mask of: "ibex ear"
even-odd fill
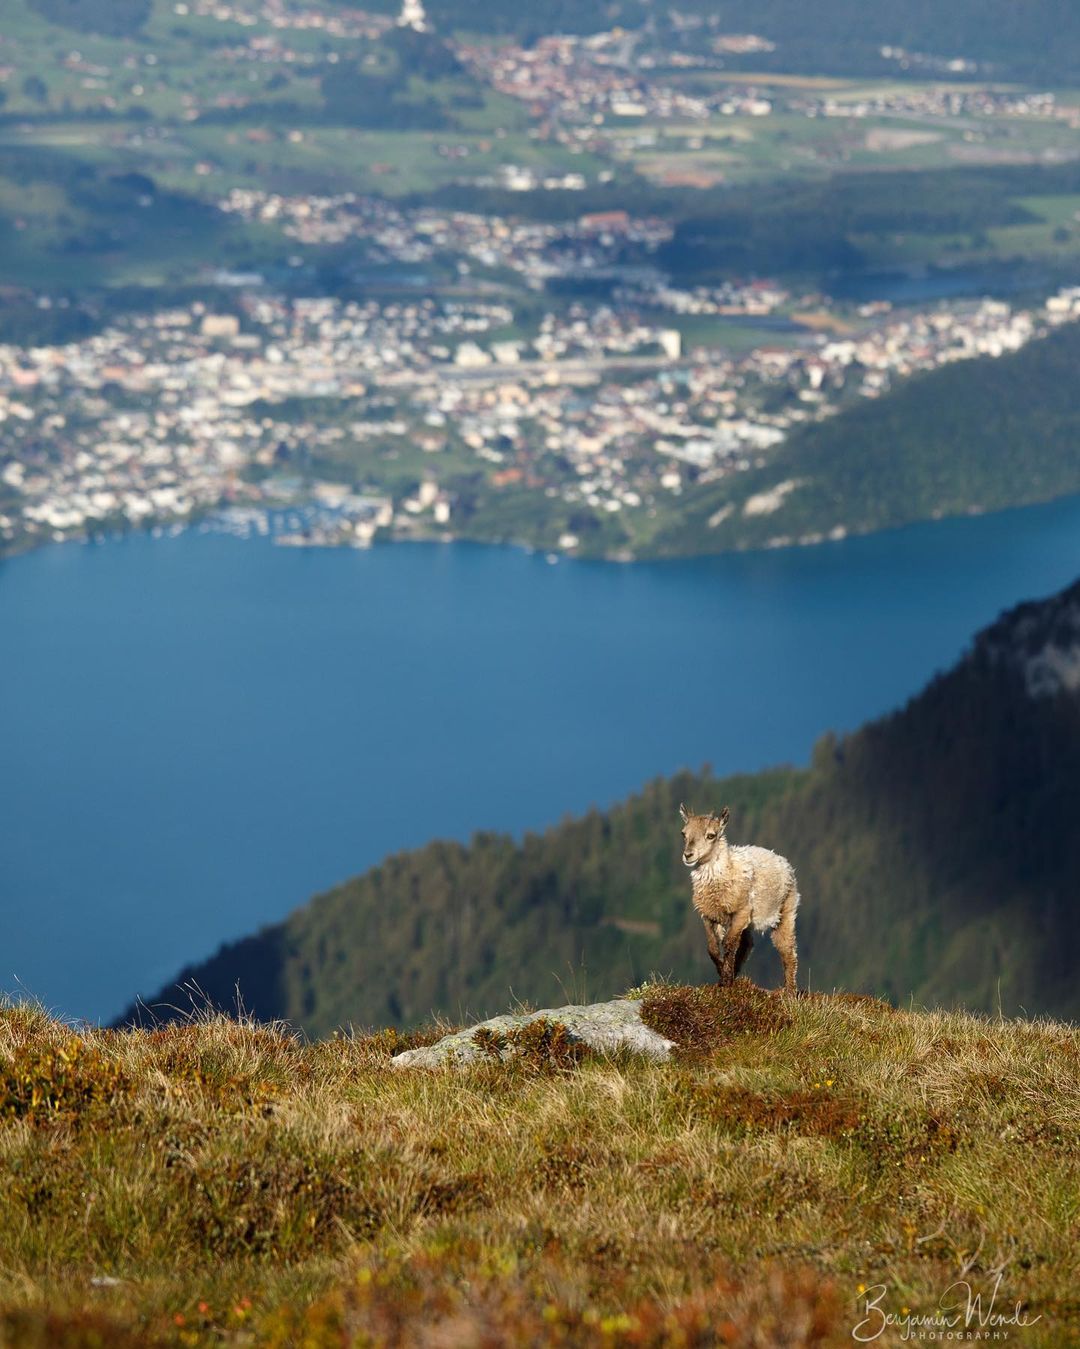
[[[724,806],[717,818],[721,827],[726,827],[729,817],[729,806]]]
[[[680,816],[683,822],[687,822],[690,816],[684,804],[680,803],[679,810]]]

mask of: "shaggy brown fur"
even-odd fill
[[[796,991],[797,954],[794,922],[799,901],[794,870],[788,860],[766,849],[752,846],[729,846],[725,835],[729,812],[727,806],[718,814],[694,814],[681,805],[684,864],[692,870],[693,902],[705,925],[709,953],[722,985],[732,985],[753,946],[753,930],[768,933],[783,962],[786,991]]]

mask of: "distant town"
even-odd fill
[[[693,12],[592,32],[539,31],[517,21],[485,33],[436,22],[419,0],[374,11],[311,0],[171,0],[75,33],[43,0],[0,37],[0,272],[0,552],[127,529],[214,521],[296,546],[368,546],[375,540],[461,537],[518,541],[561,555],[632,556],[654,520],[673,524],[699,487],[760,468],[803,427],[889,393],[910,376],[956,361],[1013,353],[1054,325],[1080,318],[1075,262],[1080,204],[1072,177],[1080,110],[1076,90],[996,81],[995,67],[964,52],[876,45],[859,57],[874,74],[843,79],[772,68],[779,41]],[[843,278],[880,268],[913,275],[1032,261],[1018,299],[953,299],[900,305],[844,299]],[[775,512],[792,480],[739,502],[744,514]],[[877,199],[903,173],[906,186],[881,209]],[[80,326],[59,321],[82,303],[92,319]],[[737,507],[710,504],[706,531]]]
[[[0,541],[6,550],[152,523],[189,521],[228,507],[234,520],[292,516],[296,528],[276,529],[280,543],[365,546],[375,539],[469,535],[469,517],[506,492],[595,512],[648,512],[689,487],[755,467],[800,423],[832,416],[857,399],[877,398],[914,373],[959,360],[1013,352],[1054,325],[1080,318],[1080,288],[1061,290],[1039,308],[1017,308],[999,300],[955,301],[895,311],[886,303],[842,307],[821,294],[793,294],[769,278],[682,290],[647,261],[669,232],[663,222],[612,212],[563,225],[540,225],[426,207],[409,210],[354,196],[291,198],[237,188],[221,202],[224,210],[276,221],[300,239],[363,237],[375,258],[405,264],[451,254],[464,271],[472,261],[517,273],[528,288],[555,276],[615,278],[612,301],[540,309],[530,329],[518,330],[508,301],[434,297],[386,301],[289,298],[243,277],[230,312],[213,312],[201,303],[135,315],[83,340],[56,345],[0,345]],[[682,321],[776,325],[750,329],[749,350],[684,341]],[[570,527],[557,537],[558,550],[573,555],[581,540]],[[627,241],[639,249],[641,263],[619,267]],[[776,502],[752,498],[745,509],[767,513]]]

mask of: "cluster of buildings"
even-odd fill
[[[242,28],[269,27],[279,31],[315,32],[339,39],[362,38],[377,39],[394,26],[395,20],[391,15],[370,12],[355,6],[308,7],[285,0],[259,0],[258,4],[232,0],[175,0],[173,12],[181,18],[191,15]],[[409,13],[408,26],[416,27],[415,18],[418,10],[420,25],[424,22],[423,6],[414,0],[406,0],[405,10]]]
[[[867,118],[890,117],[906,118],[993,117],[1060,118],[1071,120],[1080,116],[1080,109],[1073,105],[1060,104],[1054,93],[953,85],[931,86],[895,86],[862,92],[856,97],[799,93],[788,100],[788,109],[809,117]]]
[[[661,278],[623,286],[616,291],[616,298],[625,304],[665,310],[681,315],[710,315],[744,317],[764,317],[773,315],[792,304],[791,293],[774,281],[762,278],[726,281],[716,286],[699,285],[688,289],[673,286],[666,279]],[[804,310],[822,302],[822,297],[806,295],[799,298],[793,307]]]
[[[256,7],[226,0],[177,0],[172,9],[179,17],[192,14],[226,24],[249,27],[267,24],[276,29],[323,32],[334,37],[378,37],[394,25],[420,32],[429,31],[430,25],[422,0],[403,0],[396,19],[385,13],[369,12],[358,6],[315,8],[285,0],[261,0]]]
[[[893,313],[886,304],[845,312],[820,295],[796,295],[764,277],[680,289],[659,265],[673,229],[666,220],[611,209],[557,221],[517,220],[348,193],[297,195],[235,187],[217,203],[224,213],[277,228],[301,246],[350,246],[360,267],[389,281],[407,267],[454,279],[437,297],[359,302],[279,296],[257,275],[218,277],[236,297],[221,313],[196,304],[133,315],[83,340],[48,346],[0,345],[0,553],[30,543],[223,512],[229,529],[273,532],[281,544],[367,544],[381,531],[400,536],[463,532],[477,509],[497,517],[500,494],[515,494],[514,511],[559,509],[565,551],[579,546],[574,519],[657,509],[663,497],[759,464],[800,424],[832,416],[858,399],[879,397],[909,375],[952,362],[1014,351],[1055,324],[1080,320],[1080,288],[1062,291],[1035,310],[984,299]],[[656,142],[662,133],[647,124],[613,137],[611,123],[691,122],[688,150],[703,149],[703,122],[715,117],[901,118],[908,126],[868,128],[868,148],[902,148],[938,138],[942,118],[1011,117],[1080,121],[1080,110],[1043,93],[962,85],[896,86],[857,94],[774,84],[757,88],[723,76],[725,59],[773,50],[764,37],[721,32],[720,17],[669,13],[676,50],[661,50],[653,28],[543,37],[534,42],[449,40],[453,52],[480,84],[527,106],[534,136],[609,157]],[[378,41],[403,28],[398,45],[432,29],[422,0],[379,12],[306,0],[173,0],[175,20],[210,19],[229,29],[213,58],[244,75],[215,93],[180,88],[178,118],[197,122],[207,108],[243,108],[271,71],[313,75],[339,59],[338,43]],[[601,183],[615,174],[579,157],[550,170],[506,161],[485,181],[513,191],[584,191],[583,162]],[[159,57],[128,50],[117,73],[73,51],[57,60],[111,109],[114,74],[141,98]],[[541,295],[552,280],[602,283],[603,302],[510,304],[526,290]],[[708,339],[711,319],[761,324],[757,345],[739,355]],[[908,68],[971,74],[970,65],[885,47],[881,56]],[[495,132],[436,147],[449,160],[491,153]],[[247,125],[223,134],[256,142],[278,134],[300,144],[309,132]],[[176,132],[148,121],[124,133],[130,149]],[[680,72],[703,70],[710,76],[680,81]]]
[[[513,43],[495,44],[457,43],[455,49],[460,59],[482,82],[527,104],[532,115],[543,123],[600,124],[607,118],[655,118],[700,121],[715,115],[769,115],[773,103],[757,92],[728,87],[702,92],[691,92],[651,74],[648,60],[631,58],[637,36],[617,30],[588,36],[550,35],[527,47]]]
[[[488,335],[510,325],[513,315],[506,304],[424,300],[381,304],[281,298],[261,293],[243,297],[237,313],[207,313],[199,305],[138,316],[81,341],[42,347],[0,346],[0,547],[158,520],[187,519],[223,502],[262,503],[269,508],[320,496],[357,525],[356,541],[367,542],[374,528],[410,523],[423,512],[435,524],[449,523],[448,497],[425,475],[390,508],[378,492],[357,494],[320,481],[310,466],[344,461],[343,473],[372,440],[384,445],[416,432],[423,447],[437,453],[447,438],[424,423],[426,383],[467,379],[490,365],[556,364],[563,358],[589,365],[646,348],[662,351],[657,332],[634,318],[601,312],[544,321],[530,343],[489,341]],[[333,400],[342,417],[310,413],[312,399]],[[387,415],[386,390],[407,407],[404,419]]]
[[[387,371],[437,359],[451,360],[455,344],[510,319],[510,309],[499,305],[352,305],[316,300],[286,303],[268,296],[249,300],[242,315],[205,313],[199,305],[140,316],[79,342],[32,348],[0,346],[0,546],[164,519],[186,519],[223,501],[277,500],[281,483],[271,483],[266,493],[246,478],[288,460],[298,443],[290,419],[252,412],[253,407],[321,397],[362,400],[369,382]],[[338,427],[305,420],[302,449],[309,459],[335,446],[345,433]],[[297,496],[311,485],[297,482]]]
[[[513,98],[528,107],[536,137],[560,142],[575,151],[594,149],[610,154],[612,125],[662,121],[700,125],[718,117],[766,118],[775,112],[808,117],[939,119],[1002,116],[1063,120],[1080,126],[1080,107],[1060,103],[1052,93],[956,84],[887,87],[855,97],[762,81],[756,87],[725,73],[725,60],[773,50],[774,44],[760,35],[723,33],[715,16],[672,14],[669,32],[660,39],[649,26],[634,30],[617,28],[588,35],[549,34],[533,42],[467,40],[439,34],[479,85]],[[348,44],[376,44],[397,30],[427,35],[433,26],[421,0],[402,0],[400,10],[372,11],[311,0],[176,0],[171,6],[176,24],[194,18],[219,23],[229,40],[211,47],[214,66],[234,72],[226,81],[179,89],[179,120],[189,123],[261,102],[265,88],[283,88],[292,74],[312,79],[340,60],[351,59]],[[127,98],[142,99],[152,84],[159,91],[170,83],[154,52],[127,53],[119,70],[95,64],[76,51],[57,58],[66,69],[79,75],[83,89],[100,92],[99,107],[118,112]],[[543,171],[504,163],[490,180],[510,189],[584,189],[587,181],[581,171]],[[925,69],[928,75],[972,74],[973,64],[962,58],[947,61],[886,46],[881,55],[907,69]],[[247,127],[248,137],[305,139],[303,127]],[[469,154],[469,145],[444,146],[447,155]],[[0,65],[0,80],[15,75],[16,63]],[[211,158],[199,161],[199,174],[215,172]],[[365,49],[364,62],[379,65],[373,50]],[[703,71],[708,78],[684,78]]]
[[[597,514],[655,510],[658,497],[756,466],[797,424],[831,415],[856,398],[879,396],[895,379],[948,362],[1015,349],[1042,329],[1044,318],[990,301],[896,317],[851,336],[822,338],[807,347],[763,346],[739,358],[697,349],[686,359],[668,361],[632,380],[611,377],[609,368],[564,370],[558,379],[493,368],[485,379],[449,383],[432,372],[413,392],[418,404],[431,409],[429,417],[451,428],[478,457],[494,465],[489,480],[492,491],[524,488],[574,509]],[[1057,302],[1058,322],[1080,314],[1080,292]],[[581,540],[570,530],[558,542],[571,552]]]
[[[1018,350],[1046,328],[1046,310],[1034,312],[1013,308],[1003,301],[984,300],[900,315],[859,333],[826,336],[802,364],[809,387],[800,394],[807,399],[828,399],[832,390],[842,386],[860,397],[876,397],[889,390],[896,381],[935,367],[984,356],[997,357]]]
[[[285,234],[304,244],[338,244],[350,239],[362,242],[367,263],[426,263],[443,254],[491,270],[508,269],[534,289],[552,277],[652,275],[655,270],[643,265],[673,233],[671,224],[661,219],[632,217],[623,209],[586,214],[575,221],[550,223],[514,220],[431,207],[406,208],[384,199],[354,194],[291,196],[237,187],[218,203],[222,210],[249,220],[278,223]]]
[[[893,86],[854,97],[767,85],[757,87],[742,80],[725,81],[722,76],[709,83],[683,86],[665,80],[657,65],[669,70],[682,66],[711,65],[719,71],[723,60],[703,58],[680,60],[678,51],[665,53],[662,60],[635,49],[641,35],[615,30],[590,36],[553,35],[531,45],[458,43],[455,48],[461,60],[486,84],[525,103],[544,130],[563,140],[615,118],[703,121],[716,116],[766,117],[776,111],[809,117],[906,118],[1007,117],[1080,119],[1080,107],[1060,104],[1053,93],[967,85]],[[774,45],[755,35],[720,35],[710,46],[717,53],[768,51]],[[941,73],[969,72],[970,62],[941,63]],[[882,52],[900,61],[911,55],[892,48]]]
[[[135,316],[83,341],[43,347],[0,346],[0,549],[154,521],[187,520],[224,505],[267,513],[311,507],[317,514],[280,541],[367,544],[378,530],[411,535],[465,529],[468,511],[509,491],[532,492],[538,513],[552,500],[588,512],[654,511],[658,496],[758,464],[797,424],[831,415],[858,397],[877,397],[899,379],[947,362],[1013,351],[1053,324],[1080,319],[1079,288],[1060,293],[1035,312],[992,301],[966,302],[913,313],[875,312],[840,332],[809,334],[797,345],[764,344],[738,357],[715,347],[682,352],[678,330],[662,327],[633,306],[574,304],[545,314],[528,335],[506,337],[513,311],[499,302],[437,300],[349,303],[328,299],[289,299],[261,290],[240,294],[235,312],[212,313],[197,305]],[[775,306],[784,292],[760,282],[748,292]],[[406,451],[417,466],[403,477],[385,470]],[[718,305],[740,301],[735,291],[696,299]],[[578,538],[568,530],[560,544],[572,551]]]

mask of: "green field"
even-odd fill
[[[641,122],[612,132],[617,156],[657,183],[679,183],[694,175],[735,184],[787,175],[813,176],[848,170],[952,169],[967,165],[1025,165],[1068,162],[1080,155],[1074,126],[1060,119],[1007,116],[971,118],[859,115],[810,118],[780,111],[766,117],[733,115],[715,118],[706,123]],[[883,97],[894,90],[885,84],[829,91],[829,96],[853,104],[870,96]],[[929,87],[912,85],[905,93],[929,92]],[[1080,95],[1074,90],[1063,97],[1077,105]]]
[[[719,348],[738,355],[764,345],[794,345],[806,338],[805,330],[793,331],[725,320],[723,316],[694,315],[672,319],[672,323],[682,334],[684,352],[696,347]]]

